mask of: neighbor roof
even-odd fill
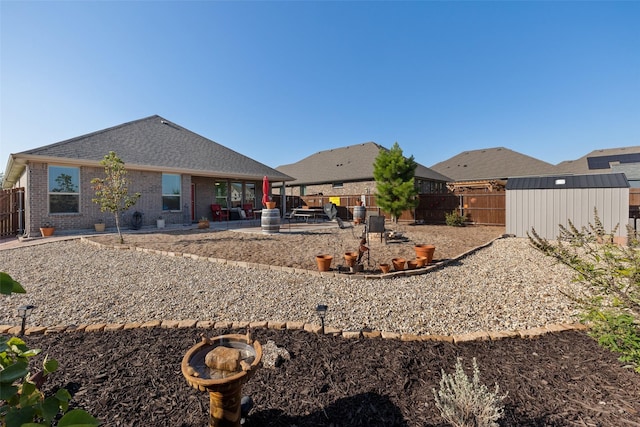
[[[593,173],[601,173],[610,169],[611,165],[616,164],[621,164],[640,163],[640,146],[631,146],[616,148],[595,150],[576,160],[572,160],[564,161],[556,165],[556,170],[560,173],[588,174]]]
[[[449,159],[436,164],[430,167],[435,171],[450,177],[455,181],[471,181],[493,179],[505,179],[516,176],[543,175],[557,173],[555,167],[551,164],[503,147],[496,147],[463,152]]]
[[[624,173],[614,173],[612,174],[571,175],[563,175],[536,177],[526,177],[512,178],[508,180],[506,190],[550,189],[565,189],[588,188],[629,188],[629,183]]]
[[[34,149],[11,155],[7,167],[6,180],[13,184],[19,177],[28,160],[72,163],[84,165],[98,165],[108,151],[115,151],[129,169],[160,170],[165,172],[188,173],[195,175],[227,177],[239,179],[260,180],[266,175],[271,181],[288,181],[294,179],[289,176],[186,129],[157,115],[149,117]]]
[[[279,166],[275,169],[285,174],[294,177],[294,181],[288,183],[288,185],[305,185],[338,182],[349,182],[369,180],[373,180],[373,165],[381,149],[388,150],[372,141],[354,145],[322,151],[318,152],[295,163]],[[416,178],[447,182],[451,179],[422,165],[418,164],[415,174]]]

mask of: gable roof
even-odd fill
[[[592,188],[629,188],[629,183],[624,173],[612,173],[608,174],[572,175],[541,176],[543,177],[521,177],[509,179],[506,186],[506,190],[552,189],[569,189]]]
[[[373,164],[381,149],[388,150],[372,141],[354,145],[322,151],[318,152],[295,163],[275,167],[279,171],[296,179],[288,185],[303,185],[339,182],[347,182],[373,180]],[[446,182],[451,180],[446,176],[442,175],[418,163],[414,177],[431,180]]]
[[[434,164],[431,168],[437,172],[449,176],[455,181],[472,181],[492,179],[505,179],[515,176],[544,175],[557,173],[554,165],[503,147],[496,147],[469,151],[465,151],[447,160]]]
[[[129,169],[148,170],[252,180],[261,180],[265,175],[272,181],[287,181],[293,178],[274,169],[188,130],[157,115],[148,117],[49,145],[11,155],[7,166],[6,181],[16,181],[29,160],[72,163],[82,165],[98,165],[108,151],[115,151]]]
[[[556,170],[560,173],[587,174],[602,173],[611,170],[611,166],[615,164],[623,164],[640,163],[640,146],[632,146],[616,148],[595,150],[578,159],[574,160],[563,161],[556,166]]]

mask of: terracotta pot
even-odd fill
[[[94,226],[96,232],[104,232],[105,230],[105,223],[95,223]]]
[[[198,226],[199,229],[205,229],[210,228],[210,224],[209,221],[199,221]]]
[[[269,202],[265,202],[266,208],[269,209],[275,209],[276,205],[276,202],[270,201]]]
[[[319,271],[329,271],[333,257],[330,255],[321,254],[323,255],[318,255],[316,256],[316,260]]]
[[[358,252],[347,252],[344,254],[345,264],[350,267],[353,267],[356,261],[358,256]]]
[[[414,249],[417,257],[426,257],[427,259],[425,265],[430,264],[433,259],[434,252],[435,250],[435,246],[433,245],[419,244],[414,246]]]
[[[379,266],[383,274],[389,273],[391,265],[390,267],[390,265],[386,263],[383,263],[379,265]]]
[[[418,261],[414,259],[415,260],[408,260],[407,263],[407,268],[410,270],[417,268],[418,264]]]
[[[422,256],[418,256],[416,257],[417,267],[424,267],[427,263],[427,258]]]
[[[55,228],[53,227],[41,227],[40,230],[42,237],[48,237],[53,235],[54,233]]]
[[[405,269],[405,265],[406,261],[404,258],[393,258],[392,261],[393,266],[395,271],[400,271]]]

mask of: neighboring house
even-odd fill
[[[296,178],[285,183],[287,196],[301,196],[322,194],[334,196],[375,194],[376,190],[376,184],[373,175],[373,165],[381,149],[388,150],[373,142],[365,143],[321,151],[292,164],[283,165],[276,168],[279,172]],[[450,178],[422,165],[418,164],[415,173],[415,183],[420,193],[437,193],[446,191],[446,183]]]
[[[100,212],[98,205],[91,201],[95,195],[90,183],[91,179],[104,176],[104,169],[100,162],[109,151],[113,151],[124,161],[130,182],[129,191],[143,194],[136,204],[123,218],[126,225],[134,210],[143,213],[143,225],[155,224],[157,217],[162,216],[167,223],[189,223],[201,217],[211,217],[210,205],[215,202],[231,208],[245,203],[252,203],[259,208],[262,195],[262,178],[267,175],[271,183],[282,183],[293,179],[289,176],[177,125],[159,116],[156,115],[42,147],[10,155],[5,174],[3,188],[25,187],[25,234],[35,233],[44,222],[51,222],[57,229],[67,230],[92,228],[97,219],[106,219],[108,226],[113,225],[112,216]]]
[[[444,175],[451,177],[450,189],[457,191],[474,190],[483,189],[489,191],[503,190],[508,177],[546,175],[556,173],[554,165],[514,151],[503,147],[497,147],[470,151],[465,151],[449,159],[431,166],[433,170]]]
[[[557,173],[570,174],[598,174],[616,172],[621,172],[626,174],[631,187],[640,187],[640,146],[632,146],[616,148],[595,150],[576,160],[564,161],[556,165]]]

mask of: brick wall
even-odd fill
[[[100,167],[80,167],[80,200],[79,213],[63,214],[49,214],[48,201],[48,163],[28,163],[26,170],[26,189],[25,199],[26,219],[25,230],[32,236],[37,236],[41,225],[46,222],[50,222],[59,230],[71,230],[92,229],[98,219],[103,219],[108,227],[115,227],[115,220],[113,214],[109,212],[100,212],[100,206],[92,201],[95,195],[90,182],[92,178],[104,176],[104,169]],[[155,226],[157,217],[162,216],[167,224],[183,224],[185,217],[182,211],[172,212],[162,212],[162,174],[158,172],[128,170],[129,194],[139,193],[143,195],[131,209],[121,214],[121,225],[126,228],[131,224],[131,217],[136,210],[143,213],[143,226]],[[191,176],[182,174],[182,199],[181,206],[190,205],[190,196]]]
[[[376,189],[376,185],[375,181],[361,181],[357,182],[345,182],[342,187],[334,188],[332,184],[310,185],[305,187],[305,195],[310,195],[319,194],[336,196],[360,194],[374,194]],[[286,187],[286,196],[301,196],[299,186]],[[273,194],[281,194],[276,189]]]

